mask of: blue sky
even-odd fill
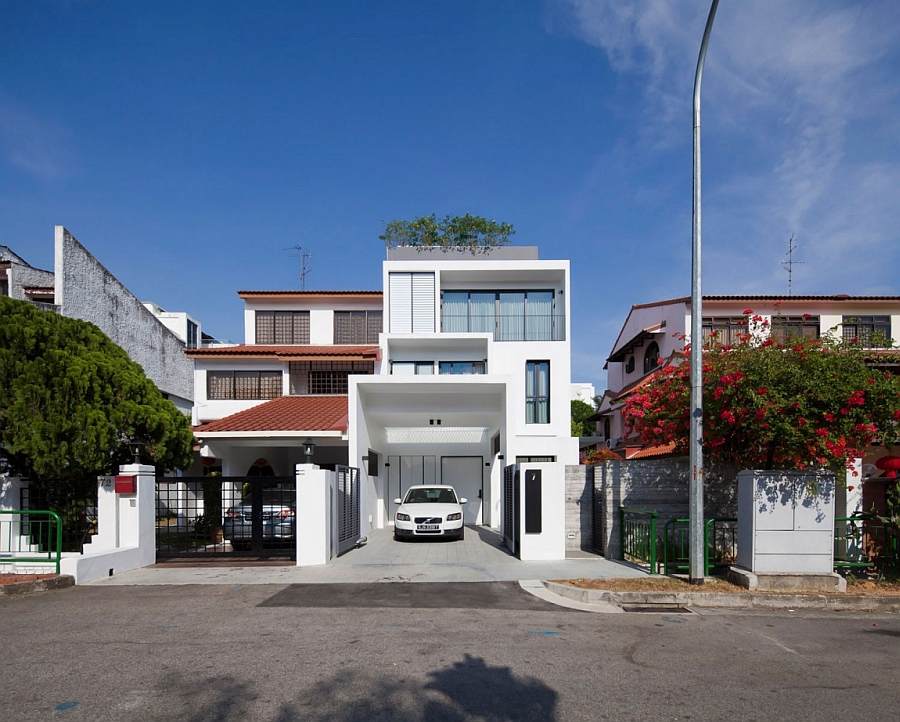
[[[691,92],[708,0],[648,0],[491,0],[343,2],[196,0],[0,0],[0,240],[37,267],[53,268],[53,224],[63,224],[141,299],[193,314],[213,336],[242,340],[240,289],[299,288],[297,244],[312,253],[307,289],[378,289],[384,249],[377,237],[388,219],[469,213],[514,223],[516,245],[539,245],[542,257],[572,260],[573,379],[606,386],[602,367],[630,305],[690,294],[691,224]],[[710,46],[703,86],[703,290],[709,294],[787,294],[787,239],[797,240],[793,292],[900,295],[897,278],[900,170],[900,5],[894,0],[721,0]]]

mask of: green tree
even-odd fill
[[[790,338],[780,341],[768,334],[768,321],[747,311],[748,323],[759,331],[730,346],[714,342],[704,349],[703,372],[703,447],[708,458],[753,468],[803,469],[824,466],[842,470],[852,458],[863,456],[867,447],[876,442],[890,446],[896,442],[896,425],[900,418],[900,378],[870,367],[864,349],[827,337],[820,339]],[[645,443],[659,445],[674,442],[676,451],[687,454],[689,438],[690,362],[686,359],[665,364],[652,379],[625,401],[623,412],[626,429],[637,433]]]
[[[466,248],[476,251],[508,244],[510,236],[514,235],[515,229],[511,224],[503,223],[468,214],[454,217],[447,216],[439,220],[433,214],[410,220],[393,220],[385,224],[385,231],[379,237],[388,248],[403,246],[419,248]]]
[[[585,420],[594,414],[595,410],[591,405],[577,399],[571,400],[571,435],[574,437],[589,437],[595,435],[595,423]]]
[[[12,472],[34,479],[72,479],[114,471],[118,464],[131,460],[124,443],[137,437],[146,443],[144,455],[166,470],[189,465],[193,440],[188,419],[147,379],[141,367],[92,324],[40,310],[24,302],[0,296],[0,455]]]

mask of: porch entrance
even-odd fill
[[[239,557],[296,559],[296,481],[294,477],[254,476],[250,477],[191,477],[161,478],[157,480],[156,541],[157,559],[220,559],[224,557]]]
[[[397,506],[392,501],[396,498],[402,498],[410,487],[415,485],[444,484],[453,485],[459,496],[467,498],[468,502],[464,508],[464,523],[468,525],[479,525],[483,523],[482,511],[483,497],[483,475],[484,461],[482,456],[432,456],[405,455],[388,457],[388,479],[386,505],[388,523],[393,524],[393,513]],[[438,462],[440,466],[440,474],[438,474]]]
[[[482,456],[443,456],[441,460],[441,483],[450,485],[454,487],[459,497],[466,498],[468,503],[464,505],[464,523],[468,525],[482,525],[483,475],[484,462]]]

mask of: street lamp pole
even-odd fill
[[[703,35],[695,76],[693,100],[693,217],[692,244],[692,273],[690,353],[691,372],[690,444],[689,448],[691,473],[689,491],[689,574],[691,584],[704,584],[705,574],[703,452],[702,448],[703,428],[703,410],[702,401],[703,373],[701,262],[701,212],[700,95],[703,69],[710,35],[719,0],[713,0]]]

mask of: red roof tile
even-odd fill
[[[318,298],[327,297],[361,297],[368,298],[383,297],[383,291],[362,291],[358,290],[328,291],[273,290],[242,290],[237,292],[240,298],[266,297],[279,296],[277,297],[306,298],[314,297]]]
[[[206,432],[277,431],[346,431],[348,423],[348,400],[346,396],[284,396],[261,404],[252,408],[194,428],[194,434],[201,436]]]
[[[639,447],[635,449],[625,448],[625,459],[631,459],[654,458],[672,455],[675,451],[675,442],[671,442],[665,445],[657,446]]]
[[[233,357],[326,360],[378,360],[380,350],[378,346],[347,345],[343,346],[332,345],[322,346],[300,345],[269,345],[241,344],[234,346],[211,347],[194,349],[188,349],[184,352],[190,357]]]

